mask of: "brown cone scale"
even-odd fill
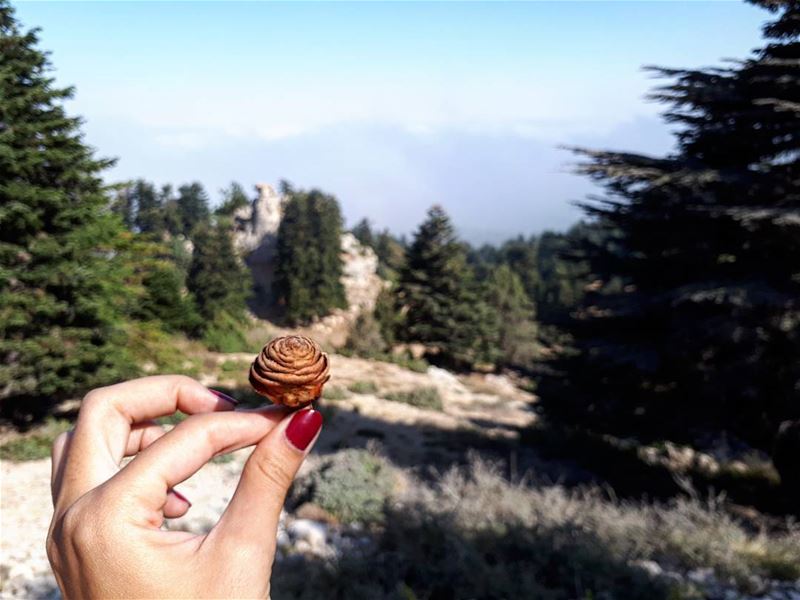
[[[319,398],[323,387],[330,377],[328,356],[313,339],[303,336],[285,336],[274,339],[265,346],[254,361],[250,369],[249,378],[251,385],[256,392],[268,398],[274,403],[293,408],[304,406]]]

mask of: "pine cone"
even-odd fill
[[[316,342],[306,336],[287,336],[274,339],[264,347],[251,366],[249,377],[250,383],[256,392],[268,398],[274,403],[294,408],[302,406],[319,398],[324,385],[330,378],[328,357]]]

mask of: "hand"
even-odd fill
[[[147,377],[91,391],[84,399],[74,430],[58,437],[53,446],[52,491],[55,510],[47,541],[47,553],[64,598],[268,598],[279,516],[289,485],[318,434],[322,421],[320,413],[307,409],[292,414],[280,406],[251,411],[233,411],[234,405],[190,378],[179,376]],[[174,488],[214,457],[255,443],[256,447],[245,465],[236,492],[218,523],[206,536],[160,529],[164,519],[182,516],[191,506]],[[153,419],[178,410],[191,415],[167,433]],[[121,469],[120,464],[124,456],[136,457]]]

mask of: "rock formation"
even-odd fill
[[[259,195],[251,204],[238,210],[234,215],[234,242],[252,273],[257,298],[253,308],[259,316],[269,316],[276,259],[277,235],[283,212],[283,198],[267,183],[256,184]],[[324,328],[337,328],[341,325],[350,324],[363,312],[373,310],[378,295],[384,284],[377,274],[378,260],[374,250],[363,245],[347,231],[341,237],[343,268],[342,283],[345,289],[348,306],[346,310],[336,312],[322,321],[320,326]]]

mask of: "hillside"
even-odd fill
[[[781,521],[741,511],[721,498],[703,501],[696,495],[659,505],[620,502],[588,484],[598,476],[570,457],[568,443],[554,444],[536,414],[537,398],[506,376],[473,374],[460,376],[435,367],[413,371],[399,365],[332,354],[332,379],[319,406],[326,418],[326,426],[289,499],[278,539],[280,551],[275,576],[275,598],[313,597],[315,587],[296,577],[295,561],[307,561],[304,571],[341,569],[376,570],[375,581],[386,597],[394,597],[384,588],[395,584],[364,556],[349,567],[340,561],[368,548],[379,554],[389,535],[397,535],[409,564],[422,558],[416,544],[438,544],[453,536],[464,536],[465,552],[517,552],[494,540],[488,549],[471,547],[471,531],[485,520],[493,529],[518,520],[533,528],[539,552],[557,553],[560,542],[546,541],[561,528],[600,537],[613,549],[606,568],[597,564],[596,543],[579,537],[568,542],[587,555],[570,559],[582,584],[607,589],[622,572],[636,580],[634,597],[665,598],[668,589],[681,590],[684,598],[798,598],[800,585],[781,582],[799,577],[796,558],[800,556],[800,534]],[[22,462],[2,461],[4,534],[1,549],[2,598],[57,597],[43,546],[50,515],[48,458]],[[234,491],[248,449],[214,460],[179,488],[194,503],[187,516],[170,522],[169,527],[202,533],[213,526]],[[201,352],[196,348],[187,365],[202,365],[204,384],[233,393],[247,406],[261,402],[245,382],[251,354]],[[436,514],[437,527],[459,527],[427,542],[405,529],[425,513]],[[677,448],[661,454],[673,458],[659,464],[651,448],[652,466],[686,469]],[[365,598],[343,574],[334,583],[345,597]],[[554,598],[571,597],[573,583],[557,580]],[[620,450],[624,470],[631,456]],[[570,491],[577,482],[583,491]],[[534,560],[528,568],[541,569]],[[513,588],[513,576],[505,583]]]

